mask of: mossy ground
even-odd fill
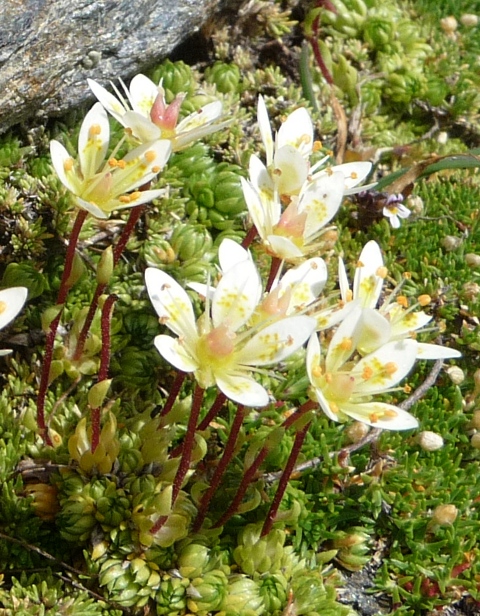
[[[291,481],[283,504],[289,541],[299,556],[317,553],[315,565],[330,590],[321,594],[316,580],[320,614],[348,614],[335,599],[333,588],[348,587],[348,572],[367,568],[375,608],[391,614],[428,615],[455,604],[466,613],[480,613],[480,481],[480,450],[472,445],[477,394],[474,378],[480,354],[480,266],[465,258],[467,254],[480,254],[479,169],[445,170],[407,182],[401,189],[424,202],[398,230],[357,200],[346,201],[338,220],[339,239],[335,251],[353,265],[366,240],[380,242],[393,284],[408,270],[407,296],[428,293],[433,300],[429,309],[440,327],[443,344],[461,349],[464,380],[454,384],[444,366],[434,384],[412,409],[422,428],[442,435],[445,445],[437,451],[423,451],[413,433],[382,433],[377,441],[345,456],[341,451],[349,444],[347,428],[316,416],[302,450],[302,460],[318,460]],[[69,461],[67,443],[86,408],[86,397],[98,364],[99,321],[93,323],[90,367],[74,365],[68,358],[69,328],[91,297],[94,267],[103,249],[118,238],[126,215],[100,225],[90,218],[82,232],[79,250],[86,271],[68,297],[64,318],[63,347],[55,351],[60,374],[50,388],[46,406],[61,441],[55,451],[41,445],[35,426],[35,399],[43,352],[41,314],[55,302],[72,218],[71,199],[52,173],[48,153],[49,138],[59,138],[75,150],[81,111],[60,122],[53,122],[45,128],[20,127],[0,138],[0,274],[3,286],[26,285],[30,299],[20,317],[0,337],[15,352],[2,362],[0,408],[0,614],[62,614],[83,615],[135,613],[135,603],[122,605],[99,565],[109,558],[132,558],[123,534],[132,496],[102,486],[102,497],[120,517],[105,525],[98,516],[74,522],[62,509],[69,490],[55,483]],[[335,149],[339,123],[330,103],[330,90],[309,55],[300,62],[300,49],[304,35],[300,25],[310,7],[260,1],[244,11],[236,24],[214,29],[208,67],[167,62],[151,70],[156,79],[163,76],[168,95],[187,90],[186,110],[195,108],[219,91],[235,121],[230,128],[173,157],[159,184],[171,187],[168,199],[156,203],[143,215],[109,286],[119,296],[113,319],[112,364],[114,410],[121,433],[122,491],[145,455],[137,428],[161,402],[176,376],[151,346],[159,325],[145,294],[142,272],[147,264],[163,268],[182,282],[214,276],[217,247],[225,236],[241,241],[246,231],[239,177],[245,176],[249,155],[260,148],[259,134],[254,128],[256,95],[263,94],[274,123],[300,103],[309,106],[325,150]],[[326,19],[319,34],[336,81],[334,92],[349,120],[345,152],[347,159],[375,159],[374,180],[438,155],[446,157],[480,147],[479,27],[460,26],[449,38],[440,25],[440,18],[480,12],[478,0],[419,0],[411,4],[368,0],[363,18],[356,2],[346,2],[346,19]],[[307,383],[299,377],[300,356],[285,362],[285,381],[267,383],[277,398],[291,405],[305,399]],[[261,519],[268,507],[265,503],[232,519],[214,548],[232,556],[240,529]],[[244,428],[244,450],[280,419],[280,410],[248,415]],[[214,464],[235,410],[231,409],[219,419],[220,428],[210,436],[208,464]],[[276,472],[285,462],[294,438],[288,434],[265,462],[264,473]],[[433,522],[433,510],[449,503],[458,508],[456,519],[444,525]],[[43,493],[42,518],[34,513],[35,485],[53,484],[60,493]],[[433,364],[422,361],[408,381],[413,391],[427,378]],[[223,488],[236,487],[244,470],[241,457],[229,471]],[[150,559],[163,570],[177,565],[174,548]],[[289,608],[282,604],[266,614],[316,614],[314,609]],[[377,35],[396,23],[404,29],[390,41]],[[172,590],[169,609],[150,604],[161,614],[186,614],[182,607],[174,611]],[[362,602],[350,599],[350,607],[362,614]],[[294,522],[288,523],[287,511],[298,508]],[[268,479],[261,487],[266,495],[271,488]],[[281,591],[270,578],[274,595]],[[107,553],[98,553],[104,540]]]

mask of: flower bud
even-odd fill
[[[91,408],[100,408],[103,404],[109,390],[112,379],[106,379],[93,385],[90,389],[88,393],[88,403]]]
[[[83,261],[79,254],[75,252],[73,257],[72,268],[69,276],[65,284],[68,289],[72,288],[80,278],[81,278],[85,271],[85,266]]]
[[[465,376],[463,370],[458,366],[453,365],[449,367],[446,371],[449,377],[453,384],[458,385],[459,385],[465,380]]]
[[[449,16],[440,20],[440,25],[442,29],[449,37],[453,38],[458,26],[457,20],[453,16]]]
[[[431,431],[422,431],[416,436],[416,441],[420,446],[424,450],[429,452],[434,451],[442,448],[444,444],[443,438],[438,434]]]
[[[345,430],[345,434],[347,438],[350,443],[357,443],[367,436],[371,428],[368,425],[361,422],[355,421],[347,426]]]
[[[406,201],[406,205],[414,214],[419,215],[423,214],[424,206],[423,199],[417,195],[410,195]]]
[[[472,301],[476,300],[476,299],[480,293],[480,285],[474,282],[466,282],[462,287],[462,294],[467,300]]]
[[[113,274],[114,267],[114,263],[113,250],[112,246],[108,246],[103,252],[101,256],[100,260],[97,266],[96,277],[98,284],[108,284]]]
[[[475,433],[471,438],[471,443],[472,447],[476,449],[480,449],[480,433]]]
[[[477,268],[480,267],[480,255],[473,253],[467,253],[465,256],[465,261],[469,266]]]
[[[461,245],[463,241],[460,237],[450,235],[446,235],[442,240],[441,243],[443,247],[446,251],[451,252],[457,250]]]
[[[461,16],[460,19],[461,24],[466,27],[473,27],[477,26],[479,21],[479,17],[477,15],[473,14],[466,13]]]
[[[480,430],[480,409],[478,409],[473,412],[473,416],[471,424],[472,427],[478,430]]]
[[[432,515],[432,521],[435,525],[442,526],[447,526],[452,525],[455,521],[458,514],[458,510],[456,506],[452,504],[443,504],[445,505],[440,505],[435,508]]]

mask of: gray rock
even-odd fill
[[[85,78],[90,77],[104,83],[119,77],[126,78],[164,58],[177,46],[215,16],[223,12],[237,10],[242,0],[0,0],[0,133],[17,123],[29,120],[40,122],[48,116],[58,116],[91,97]]]

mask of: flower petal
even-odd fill
[[[178,123],[176,131],[178,133],[184,133],[192,131],[197,131],[198,129],[210,127],[214,122],[222,117],[223,109],[222,101],[217,100],[207,104],[191,114]]]
[[[119,123],[123,125],[122,117],[128,109],[124,104],[97,82],[91,79],[87,79],[88,84],[93,93],[102,105]]]
[[[155,346],[164,359],[181,371],[189,373],[190,372],[194,372],[198,367],[198,363],[183,343],[177,338],[173,338],[167,335],[159,335],[155,337],[154,342]]]
[[[361,314],[359,325],[359,336],[357,342],[357,350],[363,355],[371,353],[385,344],[389,342],[392,338],[392,329],[388,320],[379,312],[371,308],[363,308]]]
[[[356,304],[338,327],[328,346],[325,363],[326,372],[333,373],[339,370],[350,358],[356,349],[357,343],[360,333],[359,324],[361,316],[361,310]]]
[[[313,124],[309,113],[306,108],[301,107],[293,111],[281,125],[276,137],[276,148],[279,149],[286,145],[292,146],[296,150],[305,158],[308,158],[312,152],[313,144]]]
[[[351,374],[355,379],[355,395],[362,395],[380,393],[398,384],[411,370],[417,357],[418,342],[410,339],[389,342],[374,352],[366,356],[352,369]]]
[[[297,195],[307,178],[309,170],[309,165],[307,160],[291,145],[286,145],[275,151],[274,159],[274,170],[275,184],[279,195]]]
[[[272,231],[271,225],[267,224],[268,216],[268,212],[258,193],[252,185],[243,178],[240,178],[243,194],[247,207],[249,213],[254,225],[262,239],[265,240],[267,235]]]
[[[418,427],[418,423],[417,419],[407,412],[396,406],[384,403],[372,401],[373,402],[355,404],[351,403],[342,404],[340,408],[343,413],[356,420],[376,428],[391,430],[410,430]]]
[[[129,98],[133,111],[138,113],[146,118],[150,119],[150,112],[158,94],[160,93],[159,87],[149,78],[142,74],[137,74],[131,79],[129,90]]]
[[[383,259],[379,245],[375,241],[371,240],[363,248],[358,261],[355,273],[353,287],[353,298],[361,300],[362,306],[366,307],[375,308],[381,293],[384,279],[379,273],[383,267]]]
[[[303,257],[303,251],[290,239],[286,237],[278,235],[268,235],[265,239],[269,246],[269,252],[278,258],[288,260],[294,260]]]
[[[261,136],[265,148],[267,168],[272,163],[273,157],[273,140],[269,116],[263,97],[259,95],[257,109],[257,120]]]
[[[262,329],[250,340],[246,344],[236,355],[237,362],[242,365],[261,366],[266,365],[280,361],[292,354],[307,340],[314,330],[316,323],[314,319],[304,316],[292,316],[280,320]]]
[[[425,343],[418,343],[417,359],[426,360],[449,359],[458,358],[463,355],[457,350],[447,347],[440,345]]]
[[[76,173],[74,166],[75,164],[73,159],[63,145],[55,140],[50,141],[50,154],[53,166],[57,175],[64,186],[74,194],[79,194],[82,187],[82,182]],[[66,169],[71,169],[67,173]]]
[[[365,178],[367,177],[370,172],[372,167],[372,163],[359,161],[357,162],[352,162],[336,165],[328,169],[329,173],[340,171],[343,173],[344,179],[344,190],[345,194],[349,194],[348,191],[353,188],[362,183]],[[361,190],[365,190],[364,186]]]
[[[132,111],[128,111],[123,115],[122,122],[124,127],[131,129],[133,136],[142,143],[152,142],[161,138],[161,130],[149,118],[145,117],[137,112]]]
[[[77,196],[75,200],[78,206],[83,209],[87,211],[96,218],[99,219],[104,220],[108,219],[109,215],[114,208],[104,210],[100,208],[92,202],[89,202]]]
[[[218,252],[218,257],[221,269],[224,274],[227,271],[236,264],[247,260],[251,260],[251,254],[237,242],[226,237],[220,244]]]
[[[187,293],[174,279],[164,272],[155,268],[147,268],[145,272],[145,278],[147,290],[151,301],[156,312],[159,317],[171,331],[187,339],[196,340],[198,336],[193,308]]]
[[[269,401],[269,397],[267,392],[263,386],[256,382],[253,378],[246,375],[234,374],[226,374],[222,373],[222,375],[215,375],[217,387],[230,399],[240,404],[250,407],[262,407],[267,405]]]
[[[307,219],[305,225],[304,237],[305,241],[318,234],[318,231],[328,223],[338,211],[343,197],[343,175],[340,171],[331,175],[327,175],[306,183],[302,189],[299,199],[299,212],[307,211]]]
[[[2,329],[16,317],[23,307],[27,298],[28,292],[27,288],[23,287],[11,287],[0,291],[0,329]]]
[[[262,283],[258,272],[252,260],[247,260],[237,264],[228,270],[222,277],[215,290],[212,305],[212,319],[214,327],[224,324],[228,326],[232,331],[236,331],[248,321],[260,300],[262,292]]]
[[[288,311],[299,310],[313,302],[324,288],[327,278],[327,270],[326,265],[323,259],[317,257],[309,259],[300,265],[287,271],[282,277],[279,283],[282,289],[291,288],[291,297]]]
[[[96,103],[84,118],[81,127],[78,140],[78,153],[80,166],[84,180],[88,180],[94,176],[100,169],[104,161],[108,149],[110,136],[110,130],[108,118],[106,111],[100,103]]]

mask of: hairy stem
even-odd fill
[[[235,451],[235,447],[238,437],[246,412],[246,410],[243,405],[239,405],[227,440],[223,454],[216,468],[208,488],[202,496],[197,516],[193,526],[193,533],[199,532],[205,518],[212,498],[217,489],[229,463],[233,457]]]
[[[74,360],[79,360],[83,353],[85,344],[98,306],[98,302],[107,285],[103,283],[97,285],[83,326],[78,338],[76,348],[74,354]],[[127,244],[129,238],[134,228],[146,206],[141,205],[132,208],[129,213],[129,217],[124,227],[117,244],[114,249],[113,254],[114,265],[117,264]]]
[[[119,298],[115,295],[110,295],[104,303],[102,310],[101,323],[102,344],[100,368],[98,375],[98,382],[108,379],[108,375],[110,362],[110,329],[111,319],[114,303]],[[91,451],[94,453],[99,443],[100,437],[101,407],[97,407],[92,410],[91,418],[92,428]]]
[[[70,286],[69,281],[72,271],[76,249],[80,232],[87,215],[86,210],[79,210],[76,217],[69,240],[66,255],[64,269],[57,297],[56,305],[59,306],[59,313],[50,324],[46,337],[45,351],[37,399],[37,422],[39,430],[45,444],[52,447],[52,442],[48,432],[45,416],[45,402],[48,389],[50,372],[52,363],[55,338],[60,321],[63,308]]]
[[[294,444],[279,482],[278,488],[267,515],[263,526],[261,536],[267,535],[270,531],[272,527],[284,494],[293,471],[307,433],[310,426],[310,421],[296,434]]]

